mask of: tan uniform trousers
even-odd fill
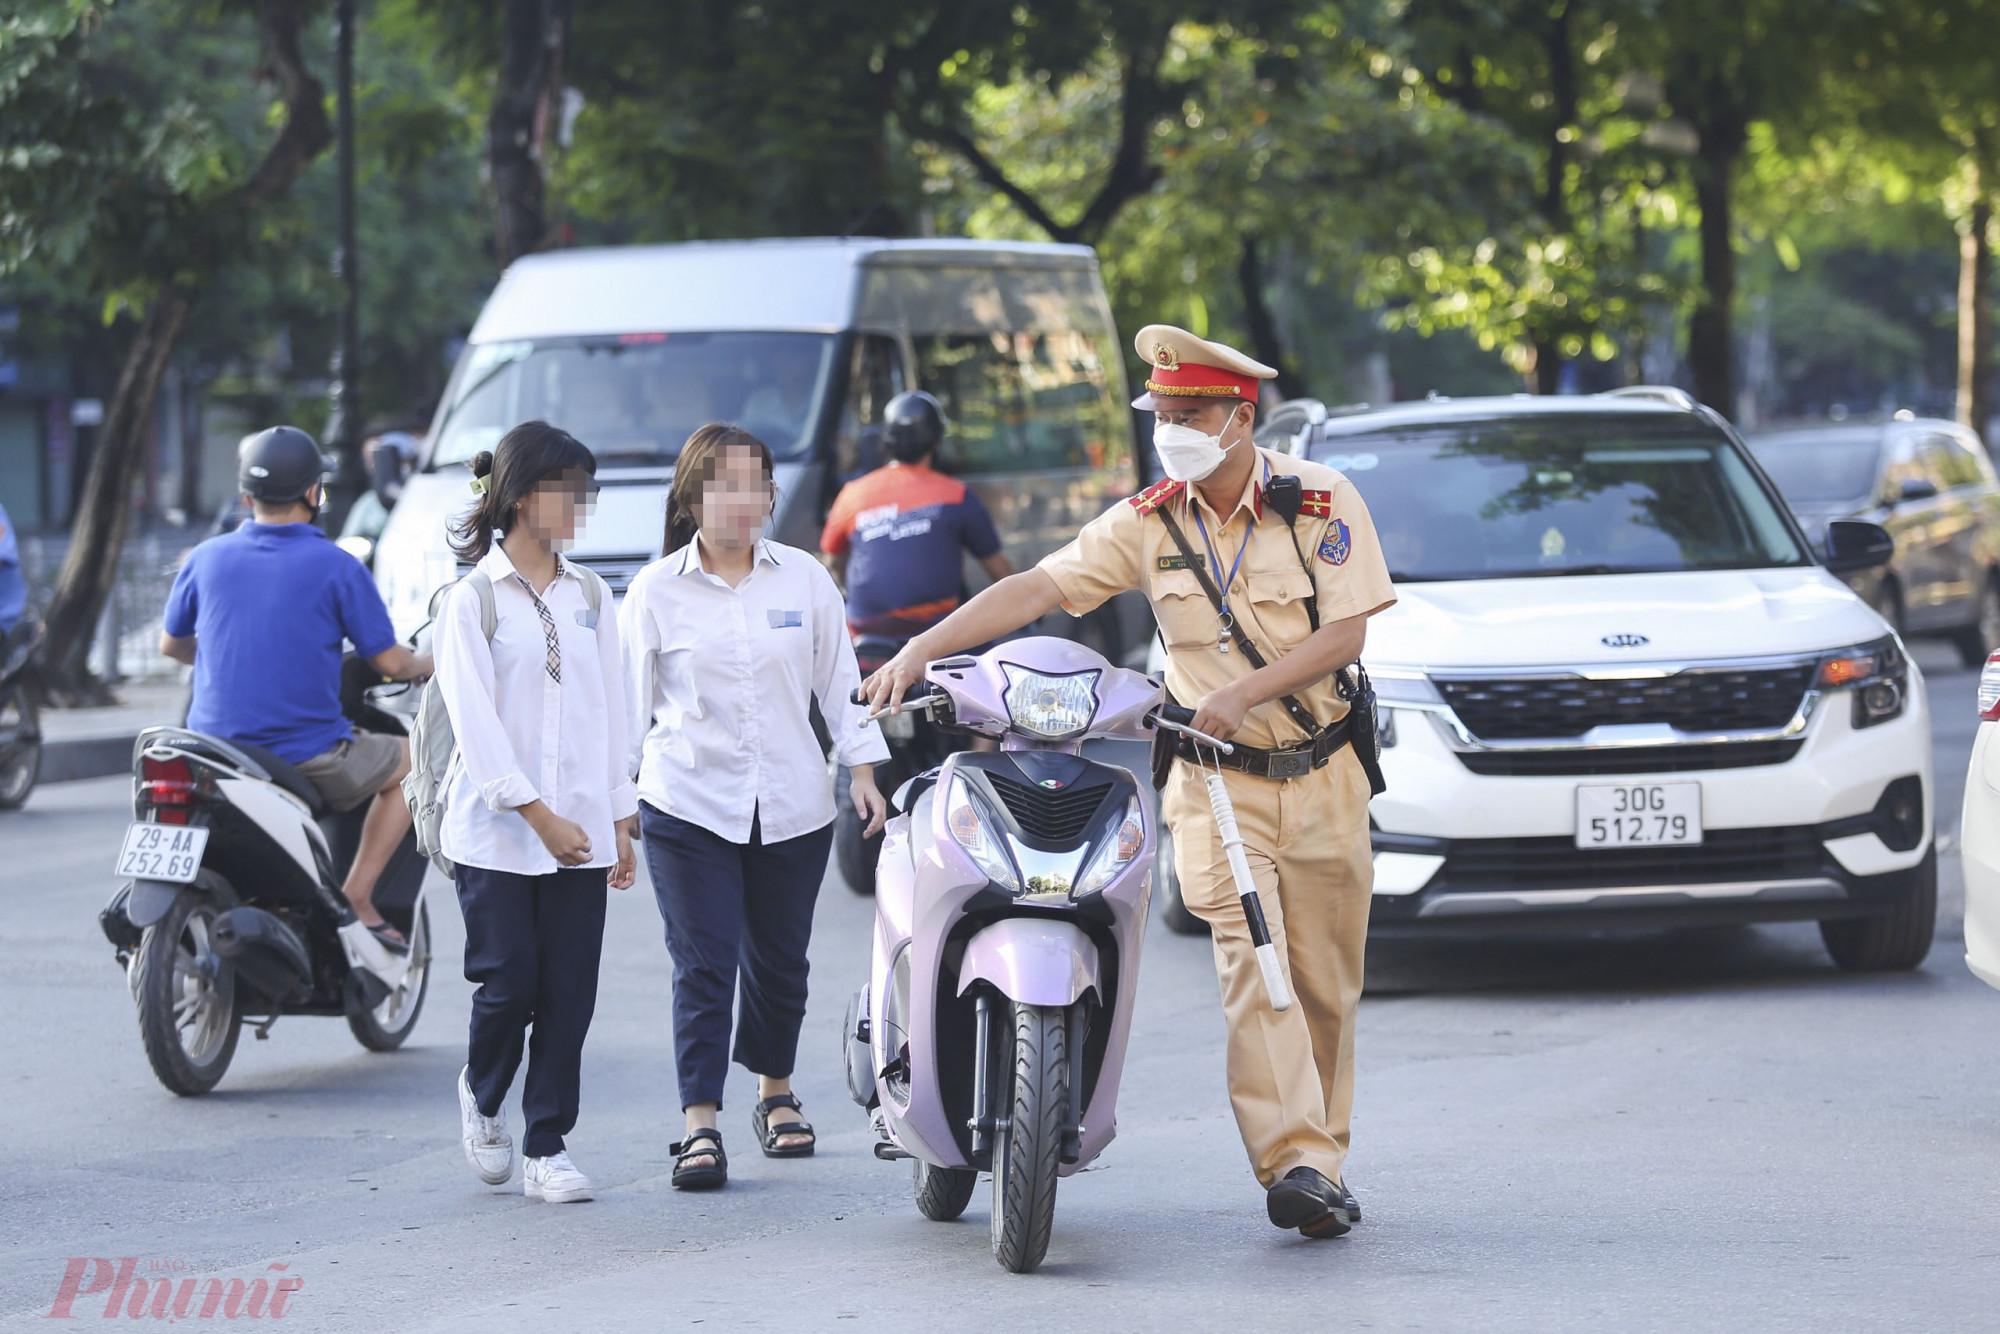
[[[1245,917],[1200,773],[1186,760],[1176,762],[1164,793],[1163,814],[1173,833],[1177,871],[1186,907],[1210,925],[1228,1031],[1226,1073],[1233,1108],[1255,1175],[1266,1188],[1303,1164],[1338,1182],[1350,1142],[1355,1013],[1362,984],[1365,940],[1372,890],[1372,859],[1367,829],[1368,781],[1350,747],[1341,749],[1327,765],[1299,779],[1276,780],[1224,769],[1250,869],[1271,934],[1295,995],[1293,1008],[1278,1014],[1268,1003]]]

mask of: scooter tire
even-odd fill
[[[864,822],[850,804],[843,802],[837,806],[834,833],[835,856],[842,878],[852,892],[867,898],[875,893],[876,864],[884,837],[879,833],[871,837],[864,836]]]
[[[240,1036],[240,1014],[233,967],[215,956],[208,944],[210,927],[218,915],[218,905],[207,896],[190,891],[181,893],[163,917],[145,930],[137,951],[132,983],[142,1044],[155,1075],[168,1090],[180,1096],[198,1096],[212,1090],[229,1067]],[[186,1004],[196,1011],[208,1032],[207,1041],[192,1053],[182,1036],[176,1004]]]
[[[997,1262],[1010,1272],[1027,1273],[1043,1262],[1051,1239],[1064,1121],[1069,1105],[1068,1017],[1062,1008],[1013,1003],[1011,1007],[1012,1058],[1006,1101],[1008,1125],[997,1133],[993,1156],[991,1227],[992,1249]]]
[[[24,805],[36,786],[43,752],[41,742],[37,740],[18,746],[0,767],[0,809],[17,809]],[[15,715],[15,727],[20,732],[38,736],[38,711],[34,700],[20,684],[16,683],[0,693],[0,722],[10,712]]]
[[[364,1048],[377,1052],[390,1052],[401,1047],[415,1027],[427,996],[431,950],[427,904],[420,901],[413,921],[410,939],[411,963],[404,976],[401,990],[373,1008],[359,1009],[350,992],[346,1016],[351,1032]]]
[[[931,1221],[948,1222],[958,1219],[968,1206],[977,1185],[978,1173],[974,1170],[934,1166],[916,1159],[913,1163],[913,1180],[916,1202],[920,1212]]]

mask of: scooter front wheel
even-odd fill
[[[162,1084],[179,1096],[206,1094],[219,1082],[231,1062],[240,1032],[233,967],[212,949],[212,928],[218,914],[216,904],[204,894],[182,892],[164,917],[146,929],[138,949],[132,987],[137,1005],[140,1034],[151,1067]]]
[[[913,1180],[916,1202],[921,1213],[931,1221],[948,1222],[957,1219],[968,1206],[977,1184],[978,1174],[975,1170],[933,1166],[919,1159],[913,1162]]]
[[[38,777],[42,751],[36,705],[19,681],[0,691],[0,809],[13,809],[22,806],[33,791]]]
[[[1002,1267],[1017,1274],[1032,1271],[1044,1260],[1051,1236],[1064,1120],[1069,1108],[1069,1065],[1067,1017],[1064,1009],[1015,1003],[1011,1007],[1012,1061],[1004,1076],[1006,1125],[997,1131],[993,1157],[991,1231],[993,1254]]]

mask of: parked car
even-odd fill
[[[1996,723],[2000,723],[2000,652],[1994,653],[1983,667],[1978,689],[1980,725],[1975,736],[1965,788],[1961,822],[1961,853],[1965,896],[1964,933],[1968,969],[1989,985],[2000,989],[2000,742],[1995,741]]]
[[[1819,423],[1753,433],[1746,441],[1817,545],[1830,518],[1861,518],[1882,524],[1896,541],[1896,553],[1886,569],[1864,573],[1854,584],[1883,618],[1904,634],[1943,637],[1954,643],[1967,666],[1978,667],[2000,642],[2000,479],[1979,436],[1953,422],[1898,413],[1890,422]]]
[[[1001,242],[855,239],[767,240],[577,249],[528,256],[511,264],[485,305],[441,399],[423,455],[380,535],[373,569],[399,633],[423,622],[431,593],[457,573],[444,526],[471,503],[465,464],[520,421],[543,417],[569,430],[597,454],[601,487],[596,513],[572,555],[604,577],[616,597],[640,567],[661,555],[664,501],[676,454],[693,428],[712,420],[735,421],[765,440],[776,457],[777,506],[771,535],[816,550],[824,517],[842,481],[877,464],[875,428],[886,400],[908,388],[937,395],[949,419],[939,466],[965,479],[987,506],[1017,567],[1033,563],[1138,484],[1121,351],[1093,252],[1085,246]],[[1075,635],[1116,661],[1149,631],[1143,601],[1128,599],[1083,620]]]
[[[1838,577],[1886,562],[1893,544],[1877,524],[1833,523],[1819,556],[1728,423],[1678,390],[1641,388],[1591,396],[1437,400],[1345,414],[1306,404],[1272,416],[1264,441],[1341,469],[1368,502],[1399,591],[1399,604],[1372,620],[1365,656],[1381,705],[1385,792],[1370,805],[1376,881],[1370,928],[1383,934],[1816,920],[1834,962],[1846,969],[1913,968],[1928,951],[1937,901],[1926,690],[1894,631]],[[1168,922],[1188,924],[1168,883]]]

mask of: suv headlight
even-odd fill
[[[1852,724],[1857,730],[1892,720],[1903,713],[1907,699],[1907,661],[1894,635],[1826,656],[1819,665],[1814,683],[1822,690],[1852,689],[1854,698]]]
[[[1008,685],[1002,696],[1013,724],[1020,730],[1046,740],[1057,741],[1079,736],[1088,728],[1099,703],[1094,687],[1102,673],[1095,669],[1055,676],[1036,672],[1011,664],[1001,663]]]
[[[1135,793],[1130,800],[1114,831],[1093,857],[1072,891],[1071,898],[1079,898],[1100,891],[1125,870],[1138,855],[1144,843],[1144,818],[1141,801]]]
[[[993,881],[1014,894],[1022,892],[1020,875],[1005,847],[1005,837],[998,824],[961,774],[954,774],[946,801],[947,826],[952,838]]]

